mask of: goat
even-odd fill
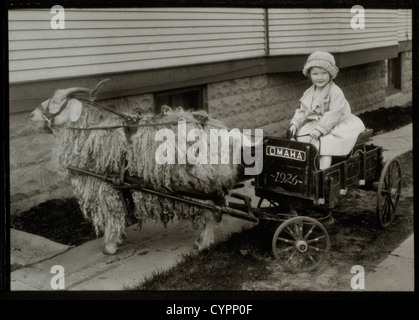
[[[69,178],[78,202],[85,217],[93,223],[97,233],[103,232],[105,245],[102,251],[106,254],[114,254],[123,240],[128,219],[124,199],[128,195],[114,188],[107,182],[91,176],[73,174],[68,170],[68,166],[93,171],[103,176],[110,173],[119,174],[127,168],[131,168],[131,173],[138,173],[135,168],[139,168],[138,163],[130,166],[129,159],[134,159],[139,152],[154,158],[154,153],[149,150],[140,149],[134,150],[133,145],[146,146],[138,143],[138,139],[144,139],[146,133],[151,137],[154,132],[148,132],[140,127],[132,132],[123,127],[124,118],[106,109],[96,107],[94,103],[97,93],[109,79],[105,79],[97,84],[94,89],[82,88],[72,88],[56,90],[52,97],[44,102],[31,113],[30,120],[44,123],[44,128],[55,136],[55,143],[52,154],[52,159],[56,166],[59,174],[64,178]],[[192,207],[172,201],[138,191],[128,191],[134,210],[134,215],[140,222],[147,218],[160,218],[165,222],[174,217],[173,210],[183,219],[202,222],[205,227],[195,244],[196,249],[200,250],[209,246],[214,242],[214,228],[216,221],[220,219],[220,215],[206,209]],[[236,165],[226,165],[227,170],[221,170],[216,179],[224,179],[224,187],[228,189],[233,187],[237,176]],[[90,127],[113,127],[106,130],[85,130]],[[192,166],[188,164],[182,166],[183,173],[187,174]],[[217,171],[217,167],[215,170],[204,172],[204,178]],[[173,119],[179,119],[179,115],[172,113]],[[157,118],[164,123],[165,116]],[[126,168],[122,161],[128,161]],[[154,171],[159,170],[153,163]]]

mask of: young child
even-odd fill
[[[334,57],[330,53],[321,51],[316,51],[310,55],[303,69],[303,74],[311,79],[313,85],[305,91],[300,101],[301,103],[300,108],[296,110],[295,114],[290,123],[290,133],[300,141],[312,143],[319,151],[319,169],[324,169],[330,167],[332,156],[343,156],[348,154],[354,146],[359,134],[365,130],[364,124],[358,117],[351,113],[351,108],[342,91],[332,80],[336,78],[339,70],[336,66]]]

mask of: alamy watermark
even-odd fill
[[[355,13],[355,14],[352,18],[350,24],[352,29],[356,30],[359,29],[365,29],[365,11],[363,7],[359,5],[356,5],[351,8],[351,13]]]
[[[262,172],[263,164],[263,129],[255,129],[255,140],[253,144],[247,137],[251,137],[252,129],[243,129],[243,133],[237,128],[231,130],[223,129],[209,129],[209,137],[206,130],[200,129],[192,129],[187,132],[187,128],[186,121],[178,121],[177,130],[177,134],[172,129],[164,128],[157,131],[155,135],[155,141],[162,142],[155,151],[155,159],[158,164],[236,164],[241,164],[242,159],[246,166],[244,170],[244,175],[257,175]],[[188,142],[194,142],[191,146],[187,146]]]
[[[65,12],[64,7],[63,7],[60,5],[53,5],[55,6],[51,7],[50,13],[55,15],[51,18],[50,24],[51,28],[55,30],[60,29],[65,29]]]
[[[52,266],[50,273],[55,275],[51,278],[50,285],[53,290],[60,290],[65,289],[65,271],[63,266],[59,265],[56,265]]]
[[[361,289],[365,289],[365,273],[364,268],[360,265],[355,265],[351,267],[351,272],[352,274],[356,273],[355,274],[351,279],[351,288],[356,290]]]

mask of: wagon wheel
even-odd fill
[[[379,181],[377,193],[377,215],[380,225],[384,228],[388,227],[394,219],[400,196],[401,190],[401,177],[402,175],[400,162],[394,158],[387,162],[384,167]]]
[[[323,225],[315,219],[303,216],[299,216],[287,220],[280,225],[273,236],[272,245],[272,249],[275,257],[284,269],[290,271],[297,273],[309,271],[316,269],[325,259],[330,249],[330,241],[328,233]]]

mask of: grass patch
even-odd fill
[[[92,239],[96,239],[96,236],[93,225],[85,219],[77,201],[74,197],[69,199],[59,199],[49,200],[19,215],[12,216],[10,224],[12,228],[41,236],[56,242],[67,245],[73,245],[77,246]]]
[[[373,129],[374,131],[374,135],[379,134],[400,128],[411,123],[413,118],[413,113],[412,106],[393,106],[395,107],[388,108],[382,107],[376,110],[368,111],[358,115],[358,116],[363,122],[366,128]]]
[[[135,285],[127,290],[185,290],[189,291],[204,290],[242,290],[243,279],[247,279],[251,281],[256,281],[265,278],[271,271],[267,268],[270,258],[270,236],[266,237],[268,231],[259,225],[251,229],[238,234],[234,234],[226,241],[218,244],[202,251],[197,254],[184,256],[180,262],[175,266],[165,271],[158,271],[146,279],[140,284]]]

